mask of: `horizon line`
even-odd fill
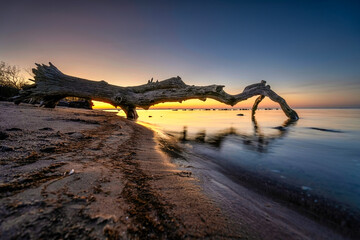
[[[137,108],[137,110],[191,110],[189,109],[196,110],[207,110],[205,109],[212,110],[225,110],[223,109],[230,110],[250,110],[253,108],[251,107],[247,107],[225,108],[213,107],[209,108],[209,107],[192,108],[188,107],[180,108],[174,108],[168,107],[170,108],[148,108],[150,109]],[[292,109],[360,109],[360,106],[347,106],[345,107],[295,107]],[[258,108],[258,110],[279,110],[282,108],[280,107],[265,107],[261,108]],[[115,108],[116,107],[112,108],[95,108],[93,109],[106,110],[123,110],[119,107]]]

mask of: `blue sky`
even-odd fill
[[[104,79],[110,83],[120,85],[136,85],[144,83],[152,77],[160,80],[179,75],[186,83],[199,85],[216,84],[226,84],[225,90],[231,93],[239,93],[246,85],[266,79],[275,91],[287,99],[290,104],[300,107],[333,106],[360,106],[360,1],[56,1],[34,1],[2,2],[2,13],[0,17],[0,60],[25,68],[33,67],[34,62],[46,63],[50,61],[65,73],[96,80]]]

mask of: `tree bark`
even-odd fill
[[[260,95],[255,101],[252,108],[252,116],[254,116],[259,104],[260,104],[260,103],[265,97],[264,95]]]
[[[49,63],[49,66],[45,65],[36,64],[37,67],[33,69],[35,83],[22,89],[19,96],[13,98],[16,105],[27,99],[38,99],[42,101],[42,105],[46,107],[54,108],[58,102],[62,98],[71,96],[96,100],[109,103],[116,107],[121,107],[129,118],[136,119],[138,116],[136,112],[137,107],[147,109],[151,106],[159,103],[168,102],[180,102],[190,99],[199,99],[204,101],[208,98],[214,99],[225,104],[233,106],[239,102],[255,96],[261,95],[256,101],[253,108],[254,115],[258,105],[265,96],[278,103],[288,118],[295,120],[299,119],[297,113],[289,107],[285,100],[269,88],[265,81],[247,86],[242,93],[234,95],[227,94],[223,89],[223,85],[196,86],[185,84],[180,77],[175,77],[158,82],[148,81],[148,83],[143,85],[130,87],[122,87],[109,84],[104,81],[93,81],[66,75],[57,69],[53,64]]]

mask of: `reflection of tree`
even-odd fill
[[[196,134],[195,140],[198,142],[202,142],[205,143],[206,131],[204,130],[200,131]]]
[[[184,126],[182,134],[182,137],[179,139],[183,142],[187,141],[187,126]]]
[[[268,145],[275,140],[285,137],[290,127],[294,125],[297,122],[290,119],[286,120],[282,125],[274,128],[278,130],[278,132],[273,134],[269,134],[265,135],[262,131],[261,128],[255,118],[255,116],[252,117],[253,129],[254,130],[253,134],[246,134],[238,132],[234,127],[227,128],[215,134],[207,136],[205,130],[200,131],[195,134],[195,139],[190,139],[188,136],[187,126],[184,126],[184,130],[180,138],[181,141],[193,141],[205,143],[209,144],[217,148],[221,148],[223,143],[226,138],[233,136],[237,138],[237,140],[241,140],[242,144],[251,151],[264,152],[268,151]]]

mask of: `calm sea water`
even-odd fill
[[[309,193],[314,193],[338,201],[356,209],[360,209],[360,109],[296,109],[301,119],[296,122],[289,122],[281,110],[264,111],[258,111],[255,119],[251,119],[251,111],[211,111],[197,110],[191,111],[155,110],[139,110],[139,120],[173,135],[183,143],[190,144],[196,153],[212,159],[216,159],[217,163],[229,171],[229,174],[235,174],[242,169],[276,179],[292,185]],[[238,116],[241,112],[245,116]],[[122,111],[118,114],[123,116]]]

